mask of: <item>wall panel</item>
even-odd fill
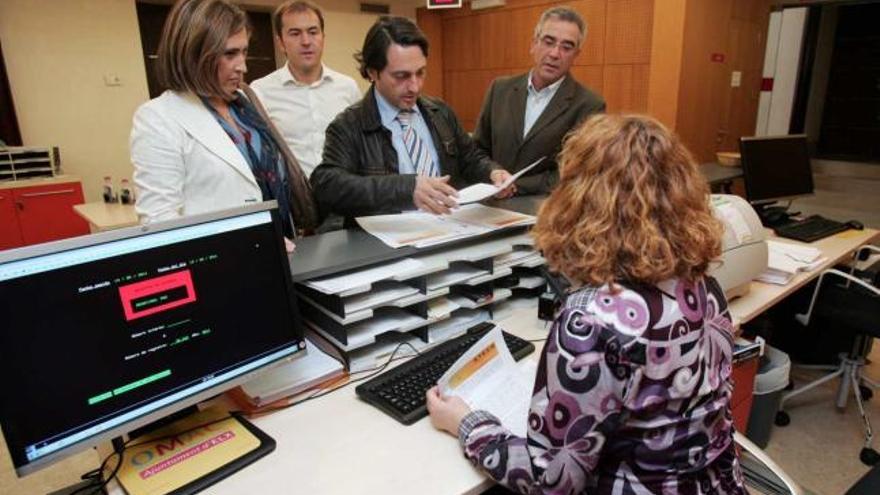
[[[648,83],[650,68],[648,64],[634,64],[630,65],[605,65],[604,70],[604,77],[603,92],[607,105],[607,112],[612,113],[645,113],[647,107],[648,93]]]
[[[605,64],[645,64],[650,62],[651,52],[651,37],[653,21],[653,0],[609,0],[607,6],[607,32],[605,38]]]
[[[442,43],[443,85],[431,84],[431,88],[441,88],[443,98],[453,107],[466,129],[473,130],[486,90],[494,77],[525,72],[534,64],[530,52],[534,28],[544,10],[559,3],[543,0],[509,0],[506,6],[494,9],[473,11],[468,7],[439,11],[419,10],[419,20],[432,43]],[[609,102],[609,110],[646,111],[649,67],[651,54],[651,26],[653,14],[653,0],[576,0],[567,4],[579,12],[587,23],[587,38],[574,62],[571,73],[574,78],[600,94],[611,86],[613,104]],[[606,72],[612,58],[619,67],[612,70],[611,80]],[[440,19],[441,29],[437,34],[436,19]]]

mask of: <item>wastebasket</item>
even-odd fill
[[[764,354],[760,359],[755,381],[752,406],[747,427],[746,437],[763,449],[768,443],[776,414],[779,409],[784,390],[789,383],[790,359],[786,353],[770,346],[765,346]]]

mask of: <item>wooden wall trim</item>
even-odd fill
[[[676,129],[679,100],[679,89],[681,78],[682,59],[684,50],[685,18],[687,0],[654,0],[654,19],[651,38],[651,59],[648,88],[647,111],[671,129]]]

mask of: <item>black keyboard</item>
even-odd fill
[[[466,334],[446,341],[402,364],[373,378],[357,387],[355,391],[360,398],[373,405],[405,425],[411,424],[427,415],[425,394],[461,355],[496,325],[484,322],[469,328]],[[502,331],[507,346],[515,359],[519,360],[533,352],[536,347],[530,342]]]
[[[818,215],[812,215],[801,220],[773,228],[778,236],[798,240],[804,242],[812,242],[849,229],[846,224],[825,218]]]

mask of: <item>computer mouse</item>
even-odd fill
[[[845,225],[851,229],[859,230],[863,230],[864,228],[864,224],[857,220],[850,220],[846,222],[845,221]]]

